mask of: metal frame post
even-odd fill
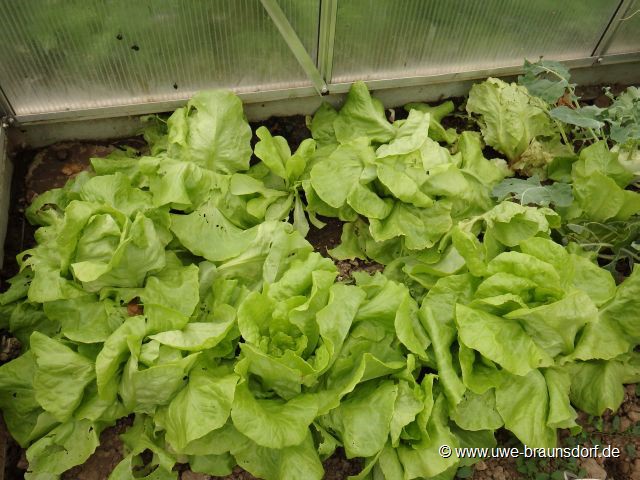
[[[621,0],[617,9],[605,29],[593,50],[592,57],[596,57],[596,61],[602,57],[619,27],[621,21],[634,3],[634,0]]]
[[[328,89],[326,83],[317,68],[315,63],[304,46],[282,10],[276,0],[261,0],[262,4],[281,34],[291,51],[319,94],[324,95],[328,93]]]
[[[6,124],[13,123],[8,120],[14,121],[15,113],[8,99],[4,93],[2,88],[0,85],[0,128]]]
[[[337,6],[338,0],[321,0],[320,7],[319,40],[318,38],[318,66],[321,74],[327,84],[330,84],[332,80],[332,73],[335,35],[335,31],[337,15]]]
[[[0,269],[3,265],[4,255],[4,246],[7,230],[9,212],[11,184],[13,170],[13,166],[8,157],[8,149],[7,145],[8,141],[5,128],[0,127]]]

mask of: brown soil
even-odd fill
[[[124,446],[118,435],[125,432],[133,423],[133,417],[127,417],[117,421],[115,426],[105,429],[100,436],[100,444],[96,450],[84,464],[73,468],[62,475],[62,480],[103,480],[107,478],[113,470],[124,457]]]
[[[364,466],[364,462],[360,459],[348,459],[344,456],[344,452],[342,449],[338,449],[335,454],[323,462],[325,473],[324,480],[344,480],[351,475],[356,475],[361,472],[361,471]]]
[[[53,188],[62,187],[68,180],[84,170],[88,170],[91,157],[104,157],[113,151],[115,147],[110,146],[86,144],[75,142],[62,142],[50,146],[37,152],[33,157],[24,180],[27,186],[26,201],[30,204],[35,196]]]
[[[340,239],[344,222],[334,218],[321,217],[320,220],[326,224],[323,228],[319,229],[311,225],[307,238],[317,252],[321,253],[325,257],[331,258],[327,251],[336,247],[340,244]],[[353,260],[333,260],[339,270],[337,281],[351,281],[353,271],[365,271],[371,275],[384,270],[384,266],[376,262],[355,259]]]
[[[16,358],[20,355],[22,346],[19,340],[12,336],[9,332],[5,331],[0,331],[0,365],[8,362]]]
[[[315,250],[322,254],[323,256],[330,257],[327,251],[334,248],[339,245],[342,231],[343,222],[335,218],[319,217],[319,219],[326,224],[323,228],[319,229],[312,225],[307,236],[307,240],[311,243]]]
[[[604,88],[600,84],[595,86],[580,86],[576,87],[576,93],[582,103],[593,104],[601,108],[607,107],[611,105],[611,100],[604,93]],[[610,86],[611,93],[616,96],[623,92],[629,85],[615,84]]]
[[[256,480],[256,478],[241,468],[236,466],[231,474],[223,477],[217,476],[210,476],[201,474],[196,474],[189,471],[187,476],[183,473],[181,480]],[[196,476],[200,475],[200,477]]]
[[[22,251],[33,246],[33,235],[35,230],[27,221],[24,215],[24,211],[28,204],[26,200],[26,189],[25,178],[28,167],[36,152],[34,151],[23,152],[17,157],[13,159],[14,169],[11,187],[7,231],[4,246],[4,258],[3,267],[0,273],[0,278],[2,291],[5,291],[8,285],[5,282],[17,273],[19,268],[15,258],[16,255]]]
[[[583,428],[583,434],[572,435],[568,430],[560,430],[559,435],[559,446],[570,447],[578,445],[590,447],[597,444],[603,446],[609,445],[618,449],[620,453],[619,458],[583,458],[578,460],[575,466],[559,459],[546,462],[540,459],[527,460],[527,467],[533,467],[526,473],[518,471],[518,462],[515,458],[499,459],[490,459],[479,462],[474,466],[472,480],[537,480],[537,478],[546,478],[542,474],[550,475],[555,472],[566,472],[583,475],[588,478],[603,479],[605,474],[608,480],[640,480],[640,398],[637,394],[635,385],[626,385],[624,402],[617,411],[605,413],[602,417],[593,418],[582,412],[579,413],[578,422]],[[507,442],[498,440],[498,444],[502,446]],[[541,477],[535,476],[541,473]]]
[[[466,97],[456,97],[451,99],[455,105],[455,109],[453,113],[443,118],[441,122],[442,126],[446,129],[452,128],[456,130],[457,134],[467,130],[477,130],[478,128],[476,123],[472,119],[466,111]]]
[[[352,277],[352,273],[356,271],[363,271],[371,275],[384,270],[384,266],[376,262],[369,262],[358,259],[352,260],[336,260],[335,263],[339,272],[337,279],[339,281],[349,281]]]
[[[27,203],[31,202],[35,196],[53,188],[60,188],[70,179],[82,171],[90,169],[90,159],[96,157],[105,157],[117,149],[128,146],[142,150],[147,146],[140,137],[134,137],[129,139],[108,143],[60,142],[34,152],[23,152],[25,156],[33,155],[24,180],[26,185],[26,197]]]
[[[636,385],[626,385],[625,390],[625,397],[622,405],[617,412],[607,412],[602,418],[602,426],[598,420],[589,422],[588,417],[582,416],[581,423],[592,438],[594,442],[619,448],[622,455],[618,458],[603,459],[601,463],[610,478],[636,480],[640,480],[640,397],[638,397],[638,389]]]
[[[474,480],[512,480],[526,478],[519,474],[516,468],[515,462],[510,459],[494,459],[486,461],[479,461],[474,467],[474,473],[471,478]]]

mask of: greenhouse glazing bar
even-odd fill
[[[282,10],[275,0],[260,0],[263,6],[278,29],[287,44],[318,93],[322,95],[327,93],[328,89],[325,81],[293,28]]]
[[[0,120],[1,120],[5,117],[9,117],[14,118],[14,113],[8,100],[1,87],[0,88]],[[4,121],[0,121],[0,124],[4,124]]]
[[[610,22],[607,26],[593,52],[592,56],[599,57],[604,53],[605,53],[625,17],[629,14],[631,9],[635,2],[635,0],[622,0]]]
[[[335,31],[337,15],[337,4],[338,0],[321,0],[320,9],[320,21],[318,51],[318,58],[319,70],[325,81],[329,81],[332,77],[332,71],[335,35]]]

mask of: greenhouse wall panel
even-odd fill
[[[202,89],[227,87],[237,92],[293,88],[310,85],[309,80],[259,0],[198,0],[194,1],[122,0],[107,2],[95,0],[40,0],[20,2],[0,2],[0,43],[13,47],[0,49],[0,85],[17,116],[108,107],[119,105],[183,100]],[[279,0],[280,6],[314,62],[317,54],[319,0]]]
[[[433,75],[495,68],[522,64],[523,57],[534,60],[541,56],[558,60],[565,60],[590,57],[618,6],[618,2],[595,0],[569,0],[560,2],[553,0],[522,1],[504,0],[432,0],[354,0],[338,2],[332,83],[350,82],[359,79],[370,80]]]

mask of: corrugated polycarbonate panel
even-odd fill
[[[311,85],[259,0],[22,0],[18,1],[0,0],[0,84],[17,115],[22,115],[184,99],[199,90],[211,88],[233,88],[237,93],[300,87]],[[277,0],[314,62],[317,54],[319,0]]]
[[[640,0],[633,1],[620,20],[614,35],[606,49],[605,54],[620,54],[640,51]]]
[[[338,5],[332,82],[339,83],[361,79],[370,80],[433,75],[521,65],[524,58],[534,60],[541,56],[551,59],[564,60],[590,56],[616,9],[618,2],[610,0],[339,0]]]

